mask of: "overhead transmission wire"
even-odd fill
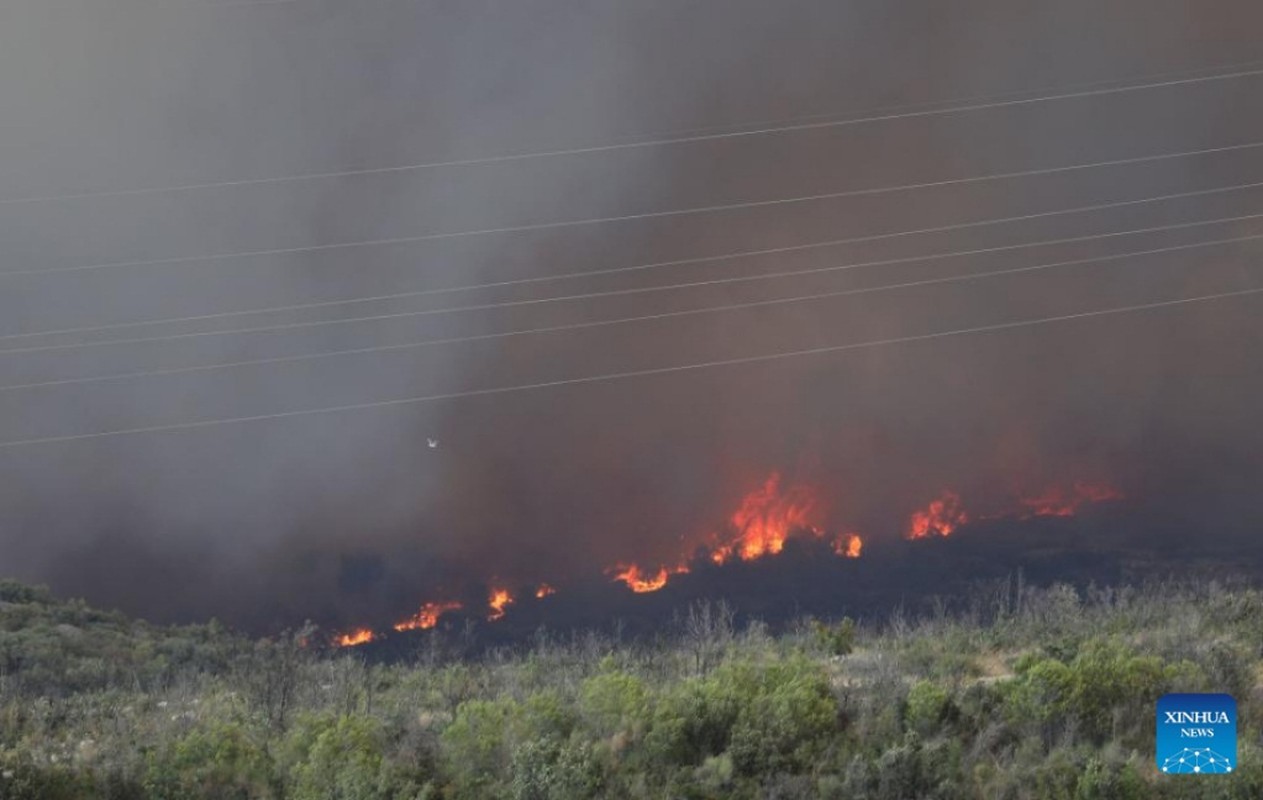
[[[194,322],[270,313],[304,310],[356,303],[382,301],[572,278],[591,277],[663,267],[710,262],[901,238],[910,236],[970,229],[1202,196],[1263,187],[1263,181],[1049,211],[838,239],[828,241],[637,265],[460,287],[420,290],[367,297],[280,306],[179,317],[0,335],[1,341],[101,332],[148,326]],[[109,339],[0,349],[0,355],[144,343],[214,336],[239,335],[503,308],[750,281],[852,269],[857,265],[843,265],[659,286],[655,286],[442,308],[424,309],[363,316],[302,321],[224,330],[200,331],[118,339]],[[1064,243],[1213,223],[1194,222],[1116,233],[1053,240],[1048,243]],[[875,264],[902,263],[901,259],[871,262]],[[967,252],[978,254],[997,250],[984,249]],[[1221,221],[1235,221],[1239,218],[1226,218]]]
[[[554,158],[763,136],[998,109],[1066,100],[1105,96],[1262,76],[1263,68],[1255,61],[1244,64],[1248,69],[1225,68],[1233,71],[1098,88],[1088,88],[1035,96],[973,102],[966,100],[942,107],[902,110],[898,107],[890,112],[835,120],[800,122],[713,133],[702,133],[623,142],[448,160],[440,160],[384,167],[349,169],[291,175],[127,189],[108,190],[0,199],[0,205],[6,205],[142,195],[237,187],[482,165],[536,159]]]
[[[668,132],[622,137],[628,141],[719,132],[729,132],[810,121],[826,121],[855,122],[866,117],[906,111],[927,111],[947,109],[956,105],[996,101],[1015,98],[1028,98],[1049,92],[1058,93],[1159,82],[1174,77],[1191,77],[1263,68],[1263,59],[1215,64],[1194,68],[1174,69],[1056,85],[1049,85],[997,92],[981,93],[940,100],[929,100],[872,106],[865,110],[819,112],[790,116],[676,129]]]
[[[575,219],[478,229],[285,248],[198,255],[0,272],[0,278],[98,270],[270,256],[492,235],[558,229],[562,228],[655,219],[747,209],[783,206],[851,197],[868,196],[1056,174],[1250,150],[1263,147],[1263,141],[1248,142],[1193,150],[1114,159],[1060,166],[979,175],[907,184],[846,190],[793,197],[691,207],[612,216]]]
[[[1162,254],[1263,239],[1262,233],[1121,253],[1052,262],[1004,269],[969,273],[867,287],[855,288],[625,317],[448,338],[246,360],[225,363],[139,371],[7,385],[0,385],[0,392],[206,372],[246,367],[308,361],[347,355],[358,355],[550,333],[556,333],[749,309],[943,284],[960,283],[988,278],[1044,271],[1061,267],[1118,261],[1142,256]],[[942,259],[1065,243],[1261,218],[1263,213],[1236,217],[1058,240],[1028,243],[977,250],[936,254],[847,265],[838,269]]]
[[[1217,64],[1182,70],[1169,70],[1054,86],[1047,86],[996,93],[978,94],[954,98],[871,107],[867,110],[854,112],[836,111],[704,126],[696,126],[651,134],[632,135],[621,137],[627,141],[611,143],[636,146],[647,139],[656,140],[717,132],[734,133],[748,129],[791,124],[806,121],[830,120],[844,124],[858,124],[877,120],[856,115],[883,115],[914,110],[929,112],[951,113],[953,105],[988,102],[1014,98],[1027,98],[1045,92],[1063,93],[1081,90],[1163,81],[1174,76],[1190,78],[1210,74],[1249,70],[1263,66],[1263,60],[1253,60]],[[238,180],[117,191],[151,193],[217,187],[223,185],[242,185]],[[247,180],[279,182],[342,176],[351,170]],[[89,192],[55,196],[8,199],[12,203],[36,202],[94,196],[99,193]],[[0,123],[0,128],[33,128],[29,123]],[[392,171],[427,168],[423,165],[366,169],[384,169]],[[535,154],[518,154],[515,159],[548,156],[551,150]],[[295,0],[266,0],[261,4],[287,3]],[[237,3],[210,4],[211,8],[217,5],[233,6]]]
[[[116,437],[194,430],[232,424],[241,424],[327,414],[410,406],[427,403],[549,389],[760,363],[975,334],[997,332],[1090,318],[1124,314],[1261,294],[1263,287],[1259,287],[1103,309],[881,339],[668,366],[616,372],[539,382],[468,390],[246,416],[222,418],[75,434],[0,441],[0,449],[104,439]]]
[[[412,404],[442,400],[588,383],[740,364],[751,363],[868,347],[887,345],[953,336],[1002,330],[1112,314],[1118,314],[1256,294],[1263,289],[1245,289],[1237,291],[1128,306],[1027,320],[865,342],[855,343],[698,363],[566,379],[539,383],[471,390],[459,392],[389,400],[314,409],[305,409],[261,415],[201,421],[63,436],[0,442],[0,447],[6,448],[45,443],[64,442],[134,434],[181,430],[233,423],[241,423],[261,420]],[[440,162],[399,167],[284,177],[147,189],[65,195],[40,198],[19,198],[1,201],[0,203],[14,203],[87,197],[189,190],[193,189],[311,179],[323,177],[339,177],[345,175],[462,165],[528,158],[548,157],[611,150],[750,136],[853,124],[891,119],[968,111],[1054,100],[1140,90],[1263,74],[1263,70],[1254,70],[1246,72],[1187,79],[1146,85],[1124,87],[984,104],[859,119],[802,125],[683,138],[523,154],[518,154],[460,161]],[[544,223],[535,225],[429,235],[406,239],[416,241],[426,239],[477,235],[556,227],[565,225],[592,224],[707,211],[793,202],[805,202],[809,200],[917,188],[923,188],[967,182],[1042,174],[1085,168],[1090,165],[1073,166],[995,175],[882,189],[857,190],[840,194],[820,195],[809,198],[791,198],[728,206],[720,206],[623,216],[624,217]],[[1146,254],[1168,252],[1196,247],[1263,238],[1259,235],[1163,248],[1138,253],[1120,254],[1092,259],[1082,259],[1050,265],[1038,265],[995,272],[951,276],[882,287],[872,287],[850,290],[845,290],[840,294],[850,294],[961,280],[968,280],[1047,268],[1058,265],[1112,260]],[[83,267],[4,273],[8,275],[44,273],[83,269],[94,269],[115,266],[133,266],[189,260],[203,260],[273,254],[278,251],[253,253],[228,254],[157,260],[146,262],[121,262],[117,264],[89,265]],[[1260,143],[1209,149],[1185,154],[1171,154],[1103,162],[1095,166],[1117,165],[1190,155],[1198,155],[1254,147]],[[811,299],[810,295],[799,298],[784,298],[735,306],[749,307],[771,303]],[[1259,215],[1248,215],[1240,217],[1170,226],[1174,228],[1251,218]],[[369,243],[348,243],[340,245],[317,246],[313,249],[347,246],[361,246]],[[773,276],[749,276],[749,280],[765,279]],[[649,287],[643,290],[662,290],[669,287]],[[1140,232],[1133,231],[1108,235],[1123,235]],[[840,293],[824,293],[817,296],[833,296]],[[300,253],[308,248],[287,251]],[[102,342],[102,344],[116,344],[120,342]],[[438,308],[431,313],[444,311]],[[1025,246],[1037,246],[1045,242]],[[696,313],[700,310],[680,313]],[[937,257],[951,257],[950,254]]]

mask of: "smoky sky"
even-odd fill
[[[22,385],[567,325],[1126,253],[1263,233],[1257,220],[767,280],[239,334],[106,344],[101,342],[499,303],[961,251],[1247,215],[1263,211],[1263,190],[1251,189],[840,246],[485,289],[85,333],[14,336],[536,278],[979,221],[1263,181],[1263,148],[769,207],[279,254],[231,255],[683,209],[1047,168],[1263,141],[1263,78],[1250,77],[969,112],[582,154],[155,193],[93,193],[382,168],[620,143],[1005,95],[1185,75],[1262,58],[1263,9],[1250,0],[1019,3],[700,0],[463,2],[312,0],[250,6],[157,0],[19,0],[0,12],[0,200],[0,244],[0,270],[39,273],[0,277],[0,337],[0,385]],[[773,471],[822,489],[831,523],[895,541],[910,512],[947,487],[991,507],[1053,483],[1100,481],[1118,485],[1161,534],[1252,538],[1259,528],[1263,305],[1246,298],[786,360],[389,408],[0,449],[0,572],[157,620],[221,618],[260,630],[311,618],[334,624],[393,619],[428,599],[463,595],[493,580],[517,584],[587,581],[616,561],[669,562],[689,550]],[[1260,287],[1260,244],[1246,241],[979,280],[582,329],[163,376],[0,390],[0,440],[7,442],[536,383],[923,334]]]

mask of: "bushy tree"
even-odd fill
[[[599,796],[605,779],[604,770],[591,745],[582,741],[562,742],[555,738],[547,738],[524,742],[515,749],[511,762],[511,796],[516,800],[582,800]]]
[[[620,732],[632,732],[643,725],[649,715],[651,695],[643,680],[635,676],[616,671],[608,671],[590,677],[581,686],[578,699],[579,713],[586,727],[598,737],[608,737]]]
[[[949,712],[950,696],[947,689],[930,681],[917,681],[910,689],[907,697],[905,717],[909,728],[922,735],[926,735],[935,731],[945,720]]]
[[[440,734],[447,770],[470,797],[477,797],[504,778],[511,750],[507,736],[511,724],[520,710],[517,704],[510,700],[470,700],[460,705],[452,723]]]
[[[472,656],[473,647],[431,649],[423,661],[373,666],[290,639],[255,645],[215,625],[174,628],[147,625],[0,582],[0,799],[5,800],[475,800],[509,798],[622,798],[894,800],[1257,800],[1263,796],[1263,755],[1257,751],[1263,708],[1254,690],[1263,644],[1256,617],[1263,595],[1254,590],[1163,587],[1084,594],[1025,587],[1002,615],[953,615],[943,607],[921,619],[906,614],[868,632],[863,649],[842,660],[807,627],[777,638],[762,629],[738,632],[725,609],[698,610],[672,634],[630,645],[596,634]],[[1153,700],[1176,690],[1235,692],[1241,709],[1240,767],[1231,775],[1193,782],[1158,774],[1152,763]]]
[[[421,796],[423,776],[416,770],[396,767],[387,760],[385,753],[385,733],[377,719],[361,716],[340,715],[309,718],[302,721],[291,734],[288,741],[290,798],[294,800],[407,800]]]
[[[192,731],[151,755],[144,782],[146,790],[153,796],[165,800],[264,800],[277,796],[271,760],[260,743],[239,725],[226,723]]]
[[[1018,678],[1008,689],[1010,719],[1032,720],[1043,724],[1047,739],[1057,726],[1071,725],[1088,740],[1099,744],[1116,735],[1125,737],[1138,747],[1152,731],[1152,705],[1180,679],[1191,680],[1192,665],[1185,663],[1165,664],[1157,657],[1138,654],[1113,640],[1095,640],[1085,644],[1070,663],[1032,656],[1020,660],[1017,666]]]
[[[494,789],[502,789],[510,777],[510,765],[513,754],[523,743],[544,740],[567,741],[576,724],[573,706],[552,690],[533,693],[520,703],[508,697],[495,700],[470,700],[459,707],[451,725],[442,732],[441,741],[449,773],[455,778],[458,789],[472,797],[485,796]]]
[[[829,624],[816,620],[812,621],[812,636],[815,646],[825,653],[834,656],[845,656],[853,652],[857,635],[855,623],[851,618],[847,617],[837,623]]]
[[[1075,800],[1142,800],[1146,795],[1146,787],[1133,765],[1114,758],[1092,757],[1077,784]]]
[[[821,751],[829,736],[838,729],[838,707],[821,668],[800,659],[761,670],[745,687],[749,694],[740,708],[733,728],[729,750],[737,770],[746,775],[794,771],[807,768]]]

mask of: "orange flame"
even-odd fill
[[[780,554],[791,534],[801,533],[827,543],[839,558],[861,559],[865,544],[860,534],[844,529],[829,537],[824,530],[824,505],[812,486],[798,484],[782,489],[780,473],[774,471],[760,486],[747,494],[729,519],[729,536],[711,535],[704,556],[720,566],[733,559],[749,561]],[[960,495],[946,489],[923,509],[915,511],[909,519],[906,535],[911,540],[951,536],[959,527],[976,519],[994,519],[1006,516],[1025,519],[1047,516],[1066,517],[1075,515],[1083,505],[1121,499],[1125,496],[1113,486],[1079,481],[1067,488],[1055,485],[1034,496],[1019,499],[1019,509],[996,515],[975,516],[963,510]],[[634,593],[659,592],[674,576],[689,573],[688,561],[682,560],[675,566],[660,566],[654,571],[633,563],[621,563],[605,571],[614,581],[622,582]],[[393,626],[398,631],[434,628],[444,613],[463,608],[458,601],[425,603],[415,615]],[[515,599],[509,590],[493,587],[488,594],[488,621],[501,620]],[[337,636],[333,641],[339,647],[352,647],[374,641],[376,636],[371,629],[359,629]],[[534,598],[541,599],[557,594],[555,587],[543,582],[534,589]]]
[[[403,631],[432,629],[436,626],[440,618],[444,613],[461,609],[463,605],[455,600],[446,602],[430,602],[423,605],[416,615],[398,623],[393,627],[397,631]]]
[[[932,535],[945,537],[950,535],[961,525],[969,522],[969,515],[960,508],[960,496],[946,489],[938,499],[934,500],[924,509],[914,512],[908,524],[907,538],[913,540],[925,538]]]
[[[839,556],[852,559],[857,559],[861,557],[863,548],[863,540],[859,535],[851,533],[838,536],[833,543],[834,552]]]
[[[1059,486],[1050,487],[1035,497],[1024,498],[1020,501],[1025,510],[1025,518],[1047,516],[1066,517],[1075,515],[1083,505],[1093,503],[1122,499],[1123,495],[1119,490],[1107,485],[1089,484],[1085,482],[1076,482],[1069,490]]]
[[[487,617],[488,621],[496,621],[504,617],[506,611],[506,607],[514,602],[513,596],[507,589],[497,588],[493,588],[489,594],[488,605],[491,609],[491,613]]]
[[[339,647],[353,647],[371,642],[375,639],[375,635],[371,629],[357,629],[355,630],[338,636],[335,640],[335,645]]]
[[[817,526],[820,507],[815,491],[804,485],[797,485],[781,492],[779,473],[773,472],[763,485],[745,496],[736,512],[730,518],[730,522],[737,535],[735,539],[713,550],[710,557],[715,564],[722,564],[734,556],[747,561],[780,553],[790,534],[796,530],[809,530],[819,537],[824,535]]]
[[[1073,484],[1068,489],[1059,485],[1049,487],[1036,496],[1020,498],[1020,510],[980,516],[980,519],[996,519],[1008,517],[1027,519],[1038,517],[1072,517],[1086,504],[1123,499],[1123,494],[1111,485],[1091,484],[1081,481]],[[961,508],[960,497],[952,491],[944,491],[939,498],[930,503],[928,507],[913,514],[909,522],[907,538],[916,540],[933,535],[949,536],[960,526],[970,521],[972,517]]]
[[[658,591],[664,587],[673,575],[685,574],[689,571],[686,566],[682,565],[671,568],[663,566],[655,573],[648,573],[642,570],[638,565],[633,564],[627,565],[621,564],[607,571],[614,580],[624,582],[634,593],[646,593]]]
[[[763,484],[746,495],[729,519],[731,533],[726,539],[712,533],[706,556],[713,564],[722,565],[733,559],[751,561],[781,553],[791,534],[801,532],[824,541],[826,534],[822,526],[822,504],[815,489],[807,485],[799,484],[782,489],[780,473],[773,472]],[[639,593],[656,592],[666,585],[672,576],[689,572],[686,563],[673,567],[664,566],[652,571],[635,564],[624,563],[607,570],[607,574]],[[862,539],[855,533],[845,531],[834,536],[830,545],[840,557],[859,558],[863,547]]]

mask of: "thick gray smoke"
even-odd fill
[[[740,0],[520,1],[320,0],[222,6],[185,0],[23,0],[6,5],[0,36],[0,199],[41,199],[0,204],[0,270],[51,272],[0,277],[0,336],[98,326],[540,277],[908,230],[1263,181],[1263,148],[1033,177],[728,212],[235,258],[181,259],[526,225],[916,183],[1263,141],[1263,78],[1254,77],[941,116],[569,156],[171,192],[72,198],[64,195],[376,168],[613,143],[744,124],[1188,72],[1259,59],[1263,9],[1254,0],[905,3]],[[392,619],[430,598],[466,595],[491,580],[564,585],[619,561],[668,562],[687,550],[772,470],[826,487],[833,519],[878,540],[897,538],[909,513],[946,487],[988,504],[1061,481],[1109,481],[1180,534],[1192,528],[1248,537],[1263,520],[1252,497],[1263,474],[1257,404],[1263,384],[1261,301],[1251,298],[776,362],[392,408],[0,449],[0,571],[159,620],[221,617],[264,629],[310,617],[334,623]],[[1263,286],[1256,241],[983,280],[620,325],[194,373],[0,391],[1,442],[542,382],[948,330]],[[0,339],[0,378],[8,386],[556,326],[1159,248],[1262,232],[1252,221],[786,279],[263,332],[57,349],[54,345],[258,327],[592,292],[981,248],[1257,213],[1263,190],[1244,190],[1005,225],[546,283],[87,333]]]

